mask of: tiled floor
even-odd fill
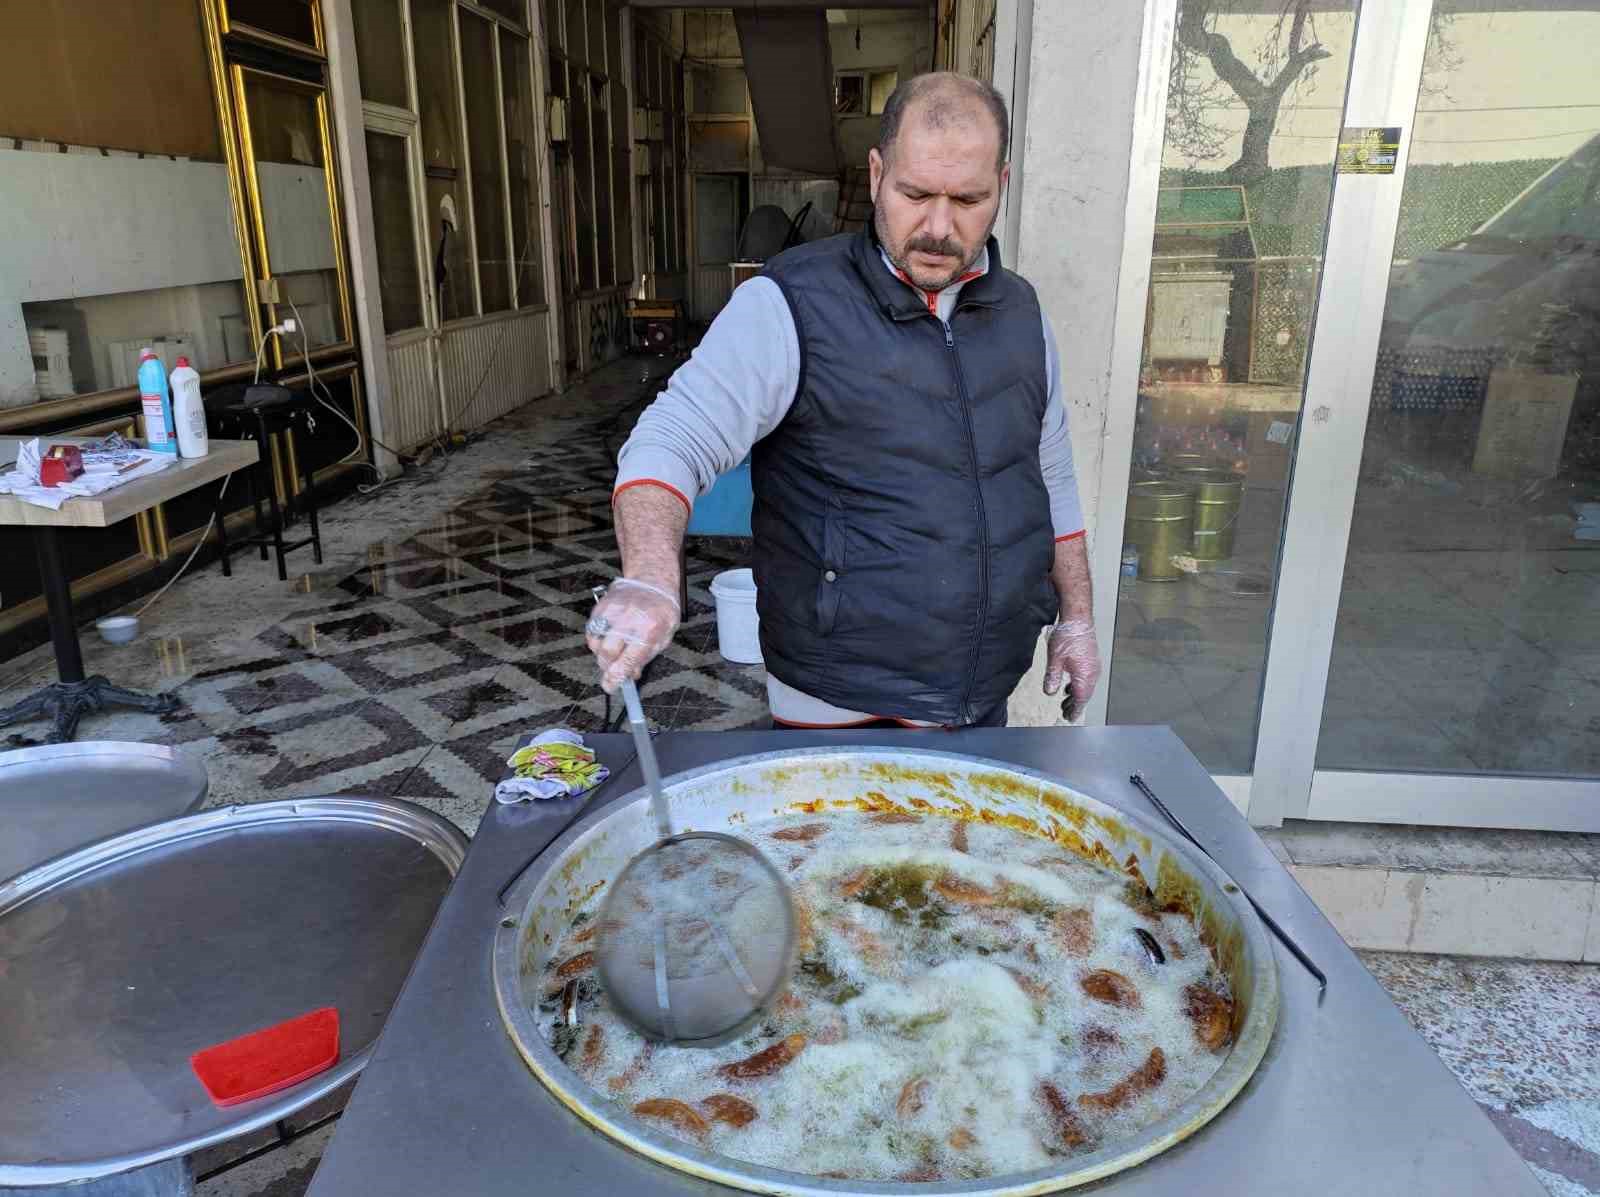
[[[344,499],[322,515],[327,562],[314,570],[303,552],[290,560],[305,570],[283,585],[268,564],[241,558],[230,580],[212,566],[179,583],[145,618],[142,638],[121,649],[84,637],[87,666],[128,685],[176,691],[185,706],[167,718],[118,712],[88,720],[83,737],[170,742],[205,757],[214,804],[332,793],[389,794],[416,800],[472,831],[510,745],[521,732],[560,722],[583,730],[598,728],[604,711],[581,633],[592,586],[609,580],[617,566],[607,512],[614,450],[655,362],[619,364],[571,393],[524,408],[445,462],[369,496]],[[1369,955],[1381,980],[1528,1157],[1557,1197],[1600,1193],[1600,1091],[1596,1091],[1600,969]],[[662,725],[714,729],[765,725],[764,679],[759,668],[729,665],[717,655],[709,579],[747,554],[737,542],[699,540],[689,550],[691,607],[680,633],[642,688],[650,715]],[[199,1186],[204,1197],[300,1197],[336,1123],[216,1176]],[[47,648],[0,665],[0,706],[53,675]],[[1151,666],[1182,648],[1186,629],[1158,621],[1179,615],[1143,610]],[[1196,706],[1188,689],[1171,713],[1204,756],[1203,727],[1183,725]],[[33,744],[44,727],[5,728],[3,746]],[[1236,685],[1221,673],[1209,680],[1195,669],[1196,684]],[[226,1149],[201,1162],[206,1171],[228,1161]],[[240,1156],[261,1144],[230,1145]]]
[[[142,638],[129,647],[107,647],[90,630],[83,639],[88,669],[134,687],[175,691],[184,707],[169,717],[119,711],[87,719],[80,737],[176,743],[206,759],[213,804],[318,794],[355,793],[403,796],[443,813],[471,832],[512,743],[522,733],[555,723],[590,731],[600,725],[605,707],[581,630],[593,601],[589,590],[614,578],[619,567],[608,513],[615,444],[657,364],[626,363],[571,394],[525,408],[424,476],[333,505],[322,516],[327,562],[313,569],[305,552],[289,559],[305,571],[280,584],[267,563],[245,557],[226,580],[214,565],[179,583],[145,618]],[[688,552],[690,607],[673,645],[651,668],[641,691],[654,723],[710,730],[766,723],[764,676],[759,668],[729,665],[715,651],[715,615],[707,587],[717,571],[743,562],[747,544],[696,537]],[[53,672],[47,648],[0,667],[0,705],[14,701]],[[5,746],[27,746],[46,733],[43,723],[6,729]]]

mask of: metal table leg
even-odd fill
[[[59,679],[10,707],[0,710],[0,727],[47,716],[55,722],[49,742],[66,742],[74,738],[78,722],[84,714],[118,706],[164,714],[174,711],[179,703],[174,695],[146,695],[114,685],[103,675],[85,678],[69,583],[62,568],[56,529],[52,527],[32,528],[38,558],[42,588],[46,602]]]

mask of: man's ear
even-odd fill
[[[870,193],[871,198],[875,203],[886,167],[882,156],[878,148],[875,146],[869,149],[868,161],[869,169]]]

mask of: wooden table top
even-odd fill
[[[260,458],[257,441],[210,440],[208,454],[200,458],[180,458],[176,465],[91,497],[78,496],[69,499],[57,510],[30,504],[8,494],[0,494],[0,525],[15,526],[85,528],[106,527],[255,463]],[[85,443],[86,438],[41,436],[40,440],[47,443]],[[31,438],[0,438],[0,445],[13,449],[11,442],[25,441]]]

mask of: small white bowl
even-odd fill
[[[96,621],[96,627],[104,640],[112,644],[125,644],[134,640],[139,635],[139,620],[137,616],[129,615],[116,615],[102,618]]]

